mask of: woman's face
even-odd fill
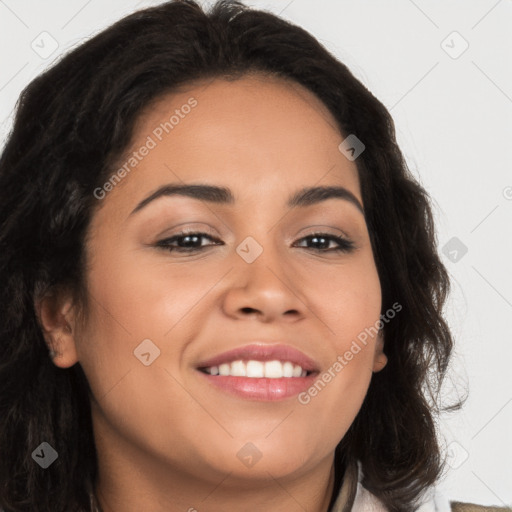
[[[362,202],[355,161],[348,160],[338,148],[343,139],[331,114],[315,96],[297,84],[253,75],[233,81],[215,79],[160,99],[140,118],[129,153],[112,174],[127,164],[98,195],[101,206],[92,219],[87,247],[89,307],[84,330],[74,335],[75,360],[63,358],[62,366],[81,363],[94,396],[92,404],[93,423],[100,460],[115,459],[162,466],[174,471],[218,482],[221,475],[251,479],[297,475],[332,461],[333,452],[359,411],[373,373],[385,365],[381,339],[369,336],[356,352],[353,341],[364,331],[378,322],[381,310],[381,291],[364,216],[357,204]],[[167,193],[146,201],[162,187],[197,185],[222,188],[224,192],[199,197]],[[303,198],[301,190],[312,187],[342,187],[338,195],[311,193]],[[172,239],[184,230],[199,235]],[[313,384],[324,376],[323,386]],[[352,242],[336,242],[336,236]]]

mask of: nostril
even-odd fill
[[[241,312],[248,313],[252,313],[257,312],[257,310],[249,307],[245,307],[241,309],[243,311]]]

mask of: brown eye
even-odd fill
[[[313,250],[321,252],[351,252],[354,248],[354,243],[350,240],[340,237],[332,235],[325,233],[315,233],[301,239],[302,240],[308,240],[317,245],[317,247],[311,247]],[[330,248],[324,246],[329,246],[330,242],[335,242],[338,246]],[[319,245],[324,247],[318,247]]]
[[[199,251],[211,245],[221,245],[218,243],[212,244],[205,246],[201,244],[201,240],[205,238],[214,241],[222,243],[218,240],[205,233],[199,232],[181,232],[169,238],[159,241],[155,246],[163,248],[171,252],[173,251],[182,252],[194,252]]]

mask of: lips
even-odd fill
[[[280,400],[295,396],[312,385],[319,372],[319,365],[309,357],[300,351],[288,345],[280,344],[273,345],[253,343],[248,345],[225,352],[199,363],[197,369],[202,378],[215,388],[236,397],[247,400],[266,401]]]

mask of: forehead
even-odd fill
[[[240,199],[255,200],[263,195],[269,196],[286,195],[305,185],[341,185],[349,189],[360,199],[359,184],[356,165],[341,154],[338,147],[343,138],[331,113],[319,98],[299,84],[288,80],[255,74],[232,80],[218,78],[187,85],[156,100],[144,110],[135,126],[131,145],[112,171],[125,167],[124,177],[109,194],[108,200],[134,205],[143,194],[167,182],[192,183],[196,182],[229,185]]]

